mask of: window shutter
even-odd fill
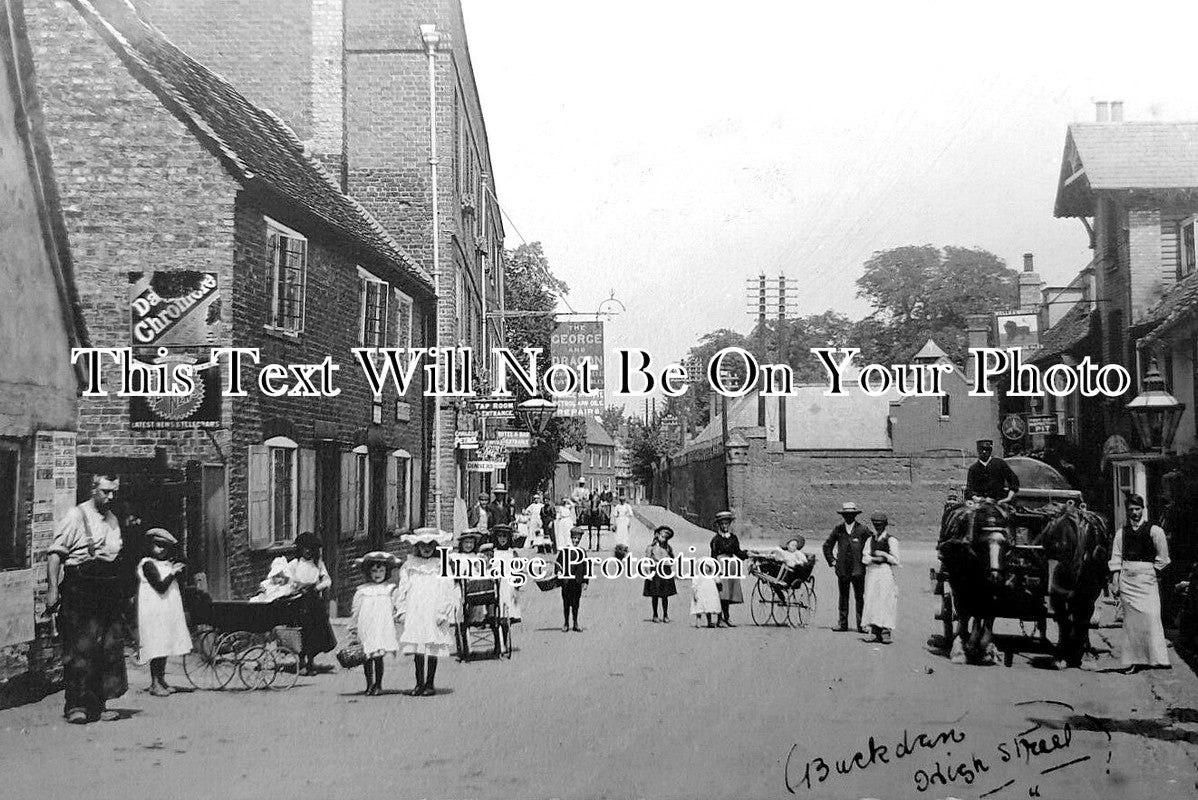
[[[399,459],[390,455],[386,460],[386,528],[391,531],[397,530],[399,526],[398,511],[398,468],[400,464]]]
[[[299,449],[298,456],[299,510],[298,519],[298,532],[310,531],[315,533],[315,451],[311,449]]]
[[[268,448],[263,445],[253,445],[248,448],[248,519],[250,547],[255,549],[269,547],[271,543],[269,497],[270,499],[270,477]]]
[[[413,529],[423,526],[425,521],[424,512],[425,503],[424,492],[424,475],[421,458],[413,458],[410,463],[410,471],[409,496],[413,498],[413,507],[409,511],[409,523]]]
[[[356,494],[356,467],[353,453],[343,453],[341,459],[341,528],[342,538],[353,538],[356,524],[355,514]]]

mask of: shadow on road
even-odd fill
[[[1051,719],[1028,717],[1028,721],[1050,729],[1063,729],[1067,725],[1076,730],[1092,731],[1103,733],[1122,733],[1161,741],[1180,742],[1191,744],[1198,744],[1198,732],[1176,727],[1176,723],[1198,721],[1198,710],[1187,708],[1170,708],[1164,718],[1152,719],[1115,719],[1095,717],[1088,715],[1072,715],[1059,719]]]

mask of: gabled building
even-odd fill
[[[1122,364],[1132,375],[1135,383],[1123,397],[1103,399],[1095,419],[1085,421],[1087,431],[1101,441],[1109,504],[1117,524],[1123,522],[1123,493],[1132,490],[1147,496],[1149,517],[1159,517],[1162,477],[1169,468],[1167,456],[1147,451],[1135,434],[1125,406],[1143,389],[1140,381],[1150,363],[1136,343],[1182,307],[1198,255],[1195,235],[1198,228],[1198,122],[1125,122],[1100,103],[1098,122],[1071,124],[1067,131],[1055,205],[1055,216],[1079,218],[1091,237],[1094,292],[1086,336],[1092,336],[1102,364]],[[1170,385],[1184,384],[1190,355],[1161,365]]]
[[[483,111],[467,40],[460,0],[297,0],[283,4],[249,0],[136,0],[137,7],[175,42],[242,88],[250,101],[275,110],[348,193],[356,197],[428,274],[435,276],[439,298],[437,342],[443,346],[471,346],[479,353],[504,344],[503,293],[504,229]],[[466,472],[469,450],[455,451],[456,412],[447,404],[440,417],[441,462],[428,488],[440,493],[441,527],[451,529],[455,503],[461,511],[502,475]],[[435,109],[435,137],[429,115]]]
[[[398,549],[398,534],[425,521],[431,409],[416,386],[403,398],[388,388],[380,401],[371,393],[350,349],[361,346],[422,346],[435,330],[435,291],[429,274],[365,208],[339,186],[287,125],[145,21],[127,0],[25,0],[25,28],[37,62],[41,104],[85,321],[94,347],[133,348],[143,362],[205,364],[213,347],[256,348],[262,364],[339,364],[333,397],[298,397],[292,372],[275,382],[283,389],[269,394],[253,382],[259,371],[246,363],[246,396],[227,396],[228,361],[204,370],[190,397],[148,400],[115,396],[85,397],[79,406],[79,469],[81,483],[97,472],[116,472],[129,516],[170,529],[184,542],[188,562],[216,597],[243,597],[252,592],[274,556],[290,553],[296,534],[310,529],[323,536],[337,595],[347,602],[358,575],[347,563],[368,549]]]

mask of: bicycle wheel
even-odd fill
[[[750,599],[750,607],[751,617],[755,625],[762,626],[771,621],[773,617],[772,589],[765,588],[762,580],[759,576],[754,584]]]
[[[183,657],[184,672],[190,683],[197,689],[218,690],[225,688],[233,679],[237,670],[237,651],[233,646],[237,642],[226,634],[221,634],[213,629],[197,634],[195,649]]]
[[[237,667],[237,672],[240,679],[245,688],[250,690],[270,688],[276,676],[276,665],[273,654],[268,648],[262,645],[255,645],[241,652]]]

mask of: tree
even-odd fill
[[[1018,273],[1006,267],[1004,260],[985,250],[950,246],[941,249],[931,245],[915,246],[911,245],[875,252],[864,265],[864,273],[857,281],[858,295],[871,303],[875,313],[858,324],[854,334],[865,360],[883,363],[903,363],[929,338],[933,338],[958,362],[964,355],[967,314],[1000,310],[1010,307],[1014,302]]]
[[[600,422],[602,426],[609,435],[616,438],[624,420],[624,407],[617,405],[610,405],[599,416]]]
[[[570,288],[553,274],[540,242],[532,242],[508,251],[504,267],[505,309],[513,311],[544,311],[543,315],[513,317],[505,321],[507,347],[519,355],[525,347],[541,348],[548,354],[552,334],[555,327],[554,311],[558,297],[568,294]]]
[[[635,480],[647,487],[651,485],[654,467],[670,450],[660,425],[651,426],[633,417],[628,423],[628,455],[630,471]]]
[[[854,341],[854,322],[845,315],[828,309],[824,313],[783,320],[768,320],[763,324],[759,323],[753,337],[756,347],[756,355],[762,363],[788,364],[794,372],[796,383],[824,381],[825,373],[819,362],[810,352],[811,348],[832,346],[839,347],[851,345]],[[781,336],[781,351],[779,354],[779,332]]]
[[[512,317],[506,321],[506,346],[521,360],[523,347],[540,348],[547,354],[555,324],[554,310],[559,297],[568,293],[569,287],[553,274],[540,242],[532,242],[508,251],[504,266],[506,310],[545,312],[539,315]],[[553,418],[530,451],[512,451],[509,462],[508,480],[517,489],[534,491],[552,478],[560,451],[565,448],[581,448],[585,446],[585,424],[581,418]],[[527,399],[528,394],[513,386],[517,403]]]

